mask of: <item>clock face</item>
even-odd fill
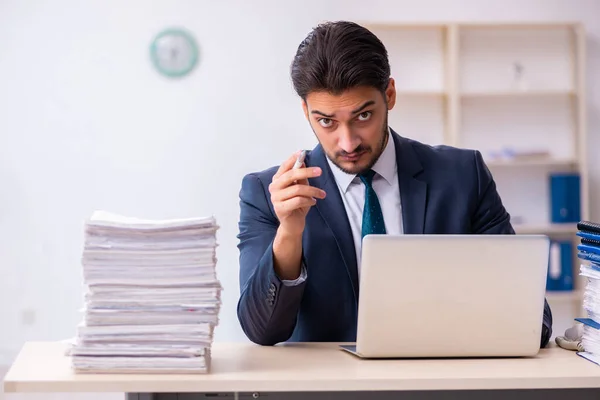
[[[197,63],[198,57],[198,50],[196,42],[192,36],[188,32],[178,29],[169,29],[158,34],[151,45],[150,52],[152,61],[156,69],[165,76],[174,77],[179,77],[184,76],[191,72]]]

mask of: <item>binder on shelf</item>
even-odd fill
[[[550,253],[548,269],[546,290],[551,291],[571,291],[574,289],[573,268],[573,246],[571,242],[567,241],[551,241]]]
[[[570,223],[579,222],[581,217],[580,212],[580,178],[579,174],[561,173],[550,174],[550,208],[551,214],[550,218],[552,223]]]

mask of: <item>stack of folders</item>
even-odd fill
[[[582,339],[582,344],[585,350],[577,354],[595,363],[600,365],[600,224],[587,221],[582,221],[578,223],[578,230],[577,234],[580,238],[580,243],[577,248],[578,250],[578,258],[582,260],[582,264],[580,268],[580,274],[585,277],[587,281],[584,294],[583,306],[587,314],[587,318],[581,318],[576,320],[584,324]]]
[[[154,221],[129,218],[104,212],[95,212],[85,225],[85,241],[82,261],[85,290],[84,320],[78,328],[75,340],[69,351],[74,371],[81,373],[207,373],[209,369],[213,331],[219,320],[221,286],[216,273],[216,232],[218,228],[213,217]]]

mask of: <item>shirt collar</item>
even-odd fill
[[[388,127],[388,140],[385,148],[378,160],[372,168],[376,173],[383,177],[388,184],[393,185],[394,176],[396,171],[396,159],[395,144],[390,130]],[[343,171],[327,158],[327,160],[337,183],[344,193],[346,192],[352,182],[357,178],[357,174],[349,174]]]

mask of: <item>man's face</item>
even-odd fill
[[[384,149],[388,138],[388,128],[387,119],[388,111],[394,107],[396,95],[393,78],[390,82],[384,96],[380,91],[371,87],[359,87],[353,88],[339,95],[333,95],[327,92],[312,92],[308,94],[303,105],[304,112],[316,136],[329,159],[343,171],[350,174],[358,174],[371,168],[377,161]]]

